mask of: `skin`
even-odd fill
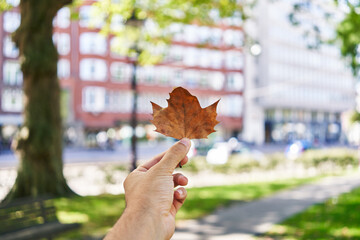
[[[170,149],[138,167],[124,180],[126,207],[123,214],[104,239],[107,240],[113,240],[117,239],[126,240],[132,240],[136,239],[147,240],[167,240],[171,238],[175,230],[175,215],[183,204],[187,195],[185,188],[181,187],[174,189],[175,187],[187,185],[188,179],[180,173],[172,174],[177,166],[186,164],[188,160],[186,155],[189,150],[191,143],[189,139],[184,138],[173,145]]]

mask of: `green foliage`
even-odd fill
[[[353,115],[351,117],[351,122],[360,122],[360,113],[355,111],[354,111]]]
[[[357,154],[355,150],[346,149],[342,149],[334,148],[336,149],[312,150],[308,150],[296,160],[298,163],[302,163],[306,167],[319,167],[322,165],[331,163],[338,167],[345,168],[350,165],[351,166],[357,166],[359,160]]]
[[[9,4],[8,4],[6,0],[0,0],[0,13],[4,11],[7,11],[11,9],[13,7]]]
[[[353,70],[354,74],[358,74],[359,69],[360,65],[359,58],[360,31],[360,7],[359,3],[355,4],[353,3],[347,2],[347,4],[349,11],[345,16],[345,17],[338,26],[336,30],[337,32],[337,37],[341,43],[341,49],[342,55],[350,58],[350,63]]]
[[[284,166],[289,163],[284,154],[280,153],[273,153],[275,154],[267,155],[260,159],[256,159],[250,155],[242,154],[238,154],[230,156],[228,162],[224,164],[216,165],[207,163],[205,157],[199,156],[195,157],[189,161],[189,163],[184,166],[183,170],[195,173],[202,171],[208,171],[229,174],[246,172],[250,172],[256,170],[265,171],[275,169],[279,167]],[[296,159],[296,163],[303,165],[306,168],[316,167],[316,168],[324,166],[329,164],[340,169],[344,169],[349,166],[356,167],[358,164],[358,158],[356,150],[341,148],[335,148],[333,149],[316,149],[305,151],[301,156]]]
[[[169,29],[169,25],[174,23],[189,24],[212,25],[219,19],[236,16],[236,17],[245,19],[244,6],[252,6],[256,0],[249,0],[245,1],[241,4],[234,0],[194,0],[184,1],[170,0],[166,1],[158,0],[124,0],[120,1],[102,0],[94,3],[92,15],[95,22],[105,22],[101,32],[106,35],[110,34],[115,36],[116,46],[113,50],[123,55],[131,57],[138,57],[139,64],[153,64],[159,62],[166,50],[166,46],[169,44],[174,33]],[[116,19],[116,24],[111,24]]]
[[[272,230],[267,233],[264,238],[258,238],[261,239],[295,239],[299,240],[318,239],[360,239],[360,228],[359,224],[360,220],[360,213],[359,215],[360,207],[359,203],[360,201],[360,188],[358,188],[349,193],[345,193],[339,197],[335,197],[324,203],[313,206],[304,212],[294,216],[280,224],[275,226]]]

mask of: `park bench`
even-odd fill
[[[54,236],[69,230],[72,230],[80,227],[80,224],[76,223],[70,224],[63,224],[59,222],[56,216],[56,209],[52,199],[48,197],[43,197],[39,198],[33,198],[23,199],[8,203],[7,205],[0,205],[0,240],[21,240],[40,239],[45,238],[50,239]]]

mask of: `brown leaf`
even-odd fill
[[[184,138],[195,139],[206,138],[211,133],[215,131],[213,127],[219,123],[216,119],[217,114],[216,109],[217,105],[220,100],[205,108],[202,109],[196,96],[191,95],[186,89],[179,87],[173,90],[170,94],[170,99],[167,100],[168,104],[168,108],[163,108],[156,104],[151,102],[153,109],[153,120],[150,121],[156,126],[156,131],[164,135],[178,139]]]

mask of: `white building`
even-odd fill
[[[245,94],[244,132],[242,136],[245,140],[256,143],[271,142],[286,142],[297,139],[306,139],[311,141],[326,142],[339,141],[341,134],[341,125],[340,116],[342,112],[354,108],[355,93],[354,86],[355,82],[350,70],[341,57],[339,49],[335,46],[321,45],[319,49],[310,49],[308,46],[311,39],[304,36],[307,27],[312,27],[314,22],[321,26],[322,33],[329,37],[334,33],[332,26],[321,17],[319,12],[311,10],[307,15],[305,25],[299,27],[293,26],[289,20],[289,15],[292,11],[294,1],[282,0],[275,1],[265,0],[259,0],[259,5],[255,11],[257,18],[250,22],[248,27],[249,33],[260,43],[254,50],[258,52],[261,45],[261,53],[257,56],[247,55],[247,78],[246,82],[247,90]],[[335,6],[331,6],[332,1],[324,2],[327,6],[337,12]]]

